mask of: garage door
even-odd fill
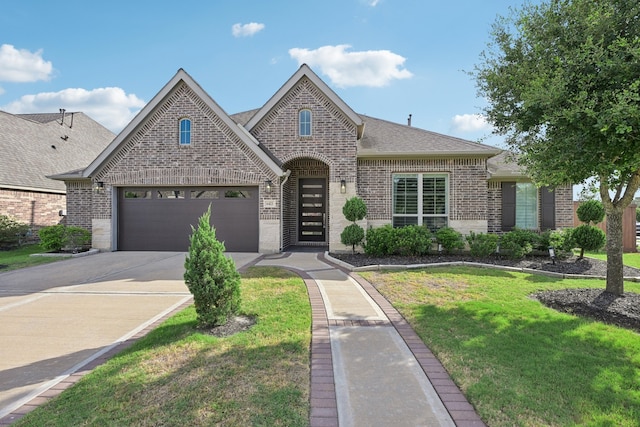
[[[218,240],[223,241],[227,250],[231,252],[258,252],[258,187],[224,187],[190,188],[179,187],[177,188],[119,188],[118,193],[118,250],[158,251],[188,251],[191,225],[196,226],[199,218],[211,204],[211,223],[215,227]]]

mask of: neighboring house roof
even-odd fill
[[[114,134],[82,112],[65,113],[64,124],[60,113],[29,114],[11,114],[0,110],[0,187],[33,191],[54,192],[64,194],[66,191],[64,183],[46,177],[62,170],[70,170],[86,166],[102,151],[113,138]],[[70,124],[73,116],[73,125]]]
[[[174,76],[135,117],[120,133],[102,153],[89,164],[82,174],[84,178],[91,177],[117,152],[121,145],[126,142],[128,137],[136,132],[137,128],[144,125],[145,119],[161,106],[167,96],[182,82],[195,92],[232,131],[278,176],[284,175],[284,171],[260,145],[258,141],[244,128],[232,120],[227,114],[201,87],[192,77],[181,68]],[[55,179],[64,179],[75,174],[71,173],[58,175]]]
[[[420,156],[437,157],[470,156],[490,157],[498,154],[501,150],[494,147],[402,124],[395,123],[367,116],[362,116],[365,123],[365,132],[358,146],[358,157],[413,157]]]
[[[487,168],[491,179],[513,179],[526,177],[526,173],[522,167],[518,165],[514,153],[509,151],[504,150],[497,155],[491,158],[487,162]]]

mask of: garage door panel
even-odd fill
[[[225,193],[238,195],[237,187],[233,193],[228,193],[228,188],[184,189],[178,194],[166,189],[152,189],[153,198],[124,198],[126,192],[130,196],[136,193],[130,189],[119,189],[118,250],[127,250],[188,251],[191,226],[196,226],[200,217],[211,203],[212,208],[211,223],[215,227],[218,240],[224,241],[227,251],[254,252],[258,251],[258,205],[257,188],[250,188],[253,197],[247,198],[224,197]],[[205,199],[193,197],[195,194],[202,195],[203,191],[221,196],[214,199]],[[172,198],[174,194],[184,198]]]

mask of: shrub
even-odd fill
[[[566,228],[559,230],[555,230],[550,233],[549,240],[549,246],[553,247],[555,251],[556,257],[560,259],[564,259],[568,258],[573,254],[572,249],[576,246],[575,241],[573,237],[573,228]]]
[[[65,226],[61,224],[56,225],[45,227],[39,230],[38,234],[41,241],[41,247],[48,251],[56,252],[67,248],[73,250],[77,250],[91,244],[91,233],[87,230],[83,228],[75,226]]]
[[[341,234],[341,243],[345,245],[351,246],[354,254],[356,245],[361,245],[365,235],[364,230],[355,222],[363,219],[366,215],[367,211],[366,205],[362,199],[358,197],[353,197],[346,201],[342,211],[346,219],[352,222],[352,224],[346,227]]]
[[[226,324],[230,316],[238,312],[241,300],[240,291],[240,276],[236,269],[234,261],[224,255],[225,248],[224,244],[216,239],[215,229],[210,224],[211,206],[200,218],[197,230],[192,225],[192,233],[190,240],[189,252],[185,261],[185,267],[184,280],[193,296],[198,322],[201,327],[211,327]]]
[[[605,210],[601,202],[597,200],[589,200],[580,204],[576,211],[576,213],[580,221],[589,224],[596,224],[600,222],[604,219],[605,215]]]
[[[446,253],[450,253],[455,250],[459,250],[464,249],[464,242],[462,234],[450,227],[443,227],[435,232],[437,242],[440,244]]]
[[[4,215],[0,215],[0,247],[9,247],[21,244],[22,240],[27,234],[29,230],[29,225],[21,223],[11,217]]]
[[[365,235],[364,229],[356,223],[352,223],[345,228],[340,235],[341,241],[343,244],[352,246],[353,253],[355,253],[355,246],[361,244],[364,239]]]
[[[367,229],[366,240],[364,248],[366,254],[374,256],[384,256],[392,254],[392,243],[394,230],[390,223],[381,227]]]
[[[469,244],[471,255],[475,257],[484,258],[488,257],[494,253],[495,253],[498,245],[499,236],[495,234],[475,233],[472,230],[466,238],[466,239]]]
[[[515,259],[521,259],[532,252],[533,248],[537,246],[538,236],[535,232],[528,230],[515,229],[504,234],[500,239],[500,253],[505,255],[510,258]]]
[[[41,247],[48,251],[60,251],[65,245],[65,226],[61,224],[50,226],[41,228],[38,232],[39,237],[41,241]]]
[[[597,227],[588,224],[584,224],[577,227],[573,230],[572,235],[576,245],[581,249],[580,258],[584,257],[584,251],[596,251],[602,248],[606,242],[606,233]]]
[[[390,244],[390,253],[397,254],[403,256],[419,256],[427,254],[432,244],[432,235],[429,229],[423,226],[414,225],[407,226],[393,229],[392,238]]]

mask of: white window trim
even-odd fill
[[[450,174],[446,173],[430,172],[425,172],[421,173],[392,173],[391,188],[392,198],[391,202],[392,222],[395,217],[411,218],[417,215],[418,221],[418,225],[423,225],[423,217],[436,218],[446,218],[447,224],[449,224],[449,220],[450,210],[449,205],[450,199],[449,195],[450,183]],[[417,176],[418,184],[418,193],[417,197],[418,205],[418,210],[417,214],[394,214],[394,208],[395,194],[393,181],[395,177],[404,177],[402,176],[410,177]],[[423,203],[423,176],[440,177],[445,177],[445,214],[424,214]]]
[[[179,146],[183,147],[187,147],[192,145],[192,137],[193,121],[188,117],[183,117],[178,120],[178,140]],[[185,121],[189,121],[189,142],[187,143],[183,143],[182,140],[183,131],[182,130],[182,123]]]
[[[313,114],[311,109],[309,108],[303,108],[298,111],[298,136],[302,138],[307,138],[312,136],[313,134]],[[306,111],[308,111],[309,115],[309,133],[304,135],[301,133],[302,127],[301,114]]]

